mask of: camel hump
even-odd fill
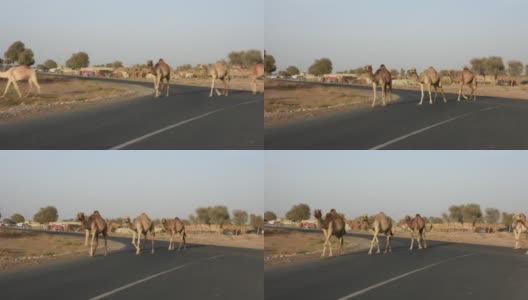
[[[93,213],[97,215],[100,215],[99,211],[97,210],[96,209]]]

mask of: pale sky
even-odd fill
[[[127,65],[145,62],[150,59],[155,60],[161,57],[174,67],[187,63],[194,64],[212,62],[225,58],[231,50],[263,49],[264,19],[264,2],[260,0],[225,0],[221,1],[199,0],[188,1],[180,0],[153,0],[149,1],[131,0],[97,0],[85,1],[51,0],[42,1],[30,0],[2,1],[0,24],[2,31],[0,42],[0,50],[1,56],[13,42],[20,40],[34,51],[37,64],[51,58],[62,64],[75,52],[84,51],[88,53],[92,64],[100,64],[121,60]]]
[[[20,213],[27,218],[32,218],[39,208],[51,205],[58,209],[60,219],[73,218],[78,211],[91,212],[97,208],[105,218],[128,216],[134,217],[144,211],[153,218],[170,217],[186,218],[200,206],[226,205],[231,213],[233,209],[242,209],[250,213],[263,214],[263,195],[264,153],[257,151],[131,151],[117,152],[95,151],[0,151],[0,159],[3,163],[0,169],[0,212],[3,218],[9,217],[14,213]]]
[[[503,57],[505,65],[509,59],[521,60],[524,64],[528,64],[528,43],[525,37],[528,30],[526,15],[528,11],[528,0],[446,0],[438,1],[404,0],[400,1],[388,0],[366,1],[335,0],[331,1],[307,0],[265,0],[265,45],[267,52],[275,57],[279,71],[293,64],[305,72],[316,58],[326,57],[332,60],[335,71],[346,70],[371,64],[376,67],[383,63],[390,69],[410,68],[414,66],[422,70],[430,66],[440,69],[454,69],[469,65],[470,58],[495,55]]]
[[[447,211],[449,205],[456,204],[479,203],[483,212],[488,206],[509,212],[527,212],[528,183],[527,185],[528,155],[527,151],[325,151],[266,151],[265,200],[265,210],[271,210],[281,217],[295,204],[306,203],[312,210],[321,209],[325,212],[333,208],[351,218],[366,214],[375,214],[381,211],[396,219],[419,213],[425,216],[438,216]]]

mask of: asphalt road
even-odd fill
[[[224,299],[231,300],[264,299],[263,269],[263,251],[256,250],[200,245],[188,245],[187,250],[167,252],[168,242],[156,241],[155,254],[151,256],[149,243],[142,255],[137,256],[129,238],[110,238],[127,244],[126,248],[110,253],[104,258],[100,246],[96,258],[84,256],[21,271],[7,272],[0,273],[0,295],[2,299],[127,299]]]
[[[70,112],[56,113],[33,119],[0,124],[0,149],[29,150],[51,149],[55,150],[127,149],[160,150],[187,149],[191,150],[214,149],[263,149],[263,94],[254,95],[250,92],[233,90],[228,97],[217,97],[209,98],[209,88],[199,87],[171,85],[171,95],[168,97],[154,98],[154,89],[151,96],[140,97],[127,101],[120,101]],[[142,85],[153,89],[153,84],[149,82],[128,82],[127,84]],[[124,82],[119,80],[84,78],[86,80],[99,80]]]
[[[406,300],[421,299],[436,300],[477,299],[481,300],[492,299],[525,299],[528,292],[525,275],[528,271],[528,256],[522,251],[508,248],[428,241],[428,249],[409,251],[410,239],[396,237],[393,241],[393,252],[386,255],[381,254],[369,256],[365,251],[358,253],[323,259],[312,262],[272,268],[265,272],[265,299],[341,300],[348,299],[399,299]],[[383,252],[385,244],[384,236],[380,239]],[[363,235],[355,235],[359,237],[366,237]]]
[[[524,134],[528,127],[528,101],[520,100],[479,96],[476,102],[466,101],[457,102],[457,94],[446,94],[449,103],[444,104],[440,95],[434,105],[428,105],[428,94],[426,94],[427,103],[419,107],[420,91],[394,90],[401,98],[399,102],[386,107],[366,108],[324,116],[313,120],[298,122],[266,128],[264,132],[266,149],[318,150],[323,149],[333,150],[358,149],[441,150],[474,149],[528,149],[528,135]],[[354,88],[371,88],[354,86]]]

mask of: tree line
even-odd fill
[[[424,217],[428,223],[459,223],[462,225],[469,223],[474,227],[476,223],[485,223],[490,225],[495,224],[501,224],[508,227],[513,223],[513,213],[505,212],[501,212],[499,209],[490,207],[485,209],[483,212],[479,204],[473,203],[467,203],[469,204],[457,205],[453,205],[449,206],[447,212],[442,213],[440,217]],[[311,210],[309,205],[305,203],[301,203],[292,206],[290,210],[285,214],[285,218],[294,222],[309,219],[311,215]],[[264,221],[267,222],[277,219],[277,215],[271,211],[266,211],[264,214]]]

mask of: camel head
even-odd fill
[[[364,67],[364,71],[368,73],[372,73],[373,71],[372,65],[368,65]]]
[[[164,224],[164,226],[167,222],[168,221],[164,218],[161,219],[161,224]]]
[[[147,60],[147,66],[149,67],[153,67],[153,61],[151,60]]]
[[[129,225],[131,224],[131,220],[130,217],[126,216],[124,218],[123,216],[123,221],[125,225]]]
[[[321,210],[317,209],[315,209],[313,214],[316,219],[318,219],[322,218],[322,215]]]
[[[385,65],[383,64],[381,64],[380,67],[380,69],[386,69]]]
[[[85,216],[83,212],[79,212],[78,214],[77,212],[77,221],[81,221],[81,222],[85,220],[86,217]]]

